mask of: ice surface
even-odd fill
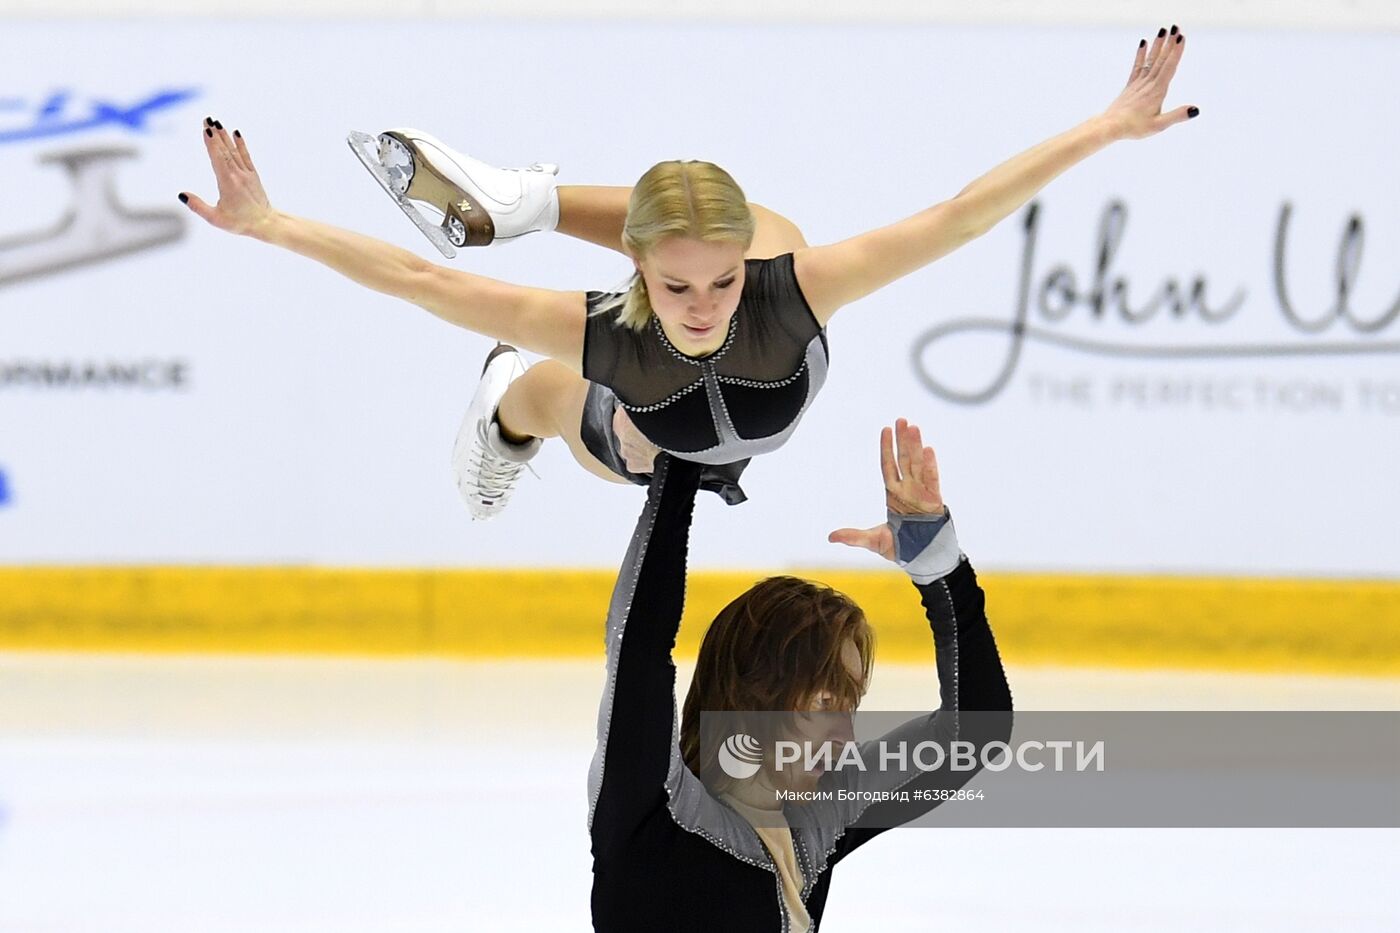
[[[7,933],[247,931],[579,931],[591,929],[585,781],[603,662],[475,662],[0,654],[0,929]],[[1391,930],[1400,928],[1400,906],[1390,891],[1400,838],[1396,831],[1006,830],[891,831],[843,864],[834,877],[823,931],[966,929],[1061,931]],[[1393,681],[1013,668],[1010,675],[1021,708],[1395,708],[1400,693]],[[932,670],[879,665],[865,705],[915,709],[930,689]]]

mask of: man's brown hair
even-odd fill
[[[870,680],[875,636],[859,606],[845,595],[825,585],[789,576],[777,576],[760,581],[725,607],[709,626],[701,645],[692,682],[683,707],[680,747],[685,764],[701,778],[699,714],[703,712],[780,711],[804,710],[817,693],[831,692],[835,709],[854,711]],[[861,657],[861,680],[854,679],[842,660],[842,646],[853,641]]]

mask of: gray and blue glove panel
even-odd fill
[[[916,584],[928,584],[946,575],[956,568],[962,557],[950,511],[945,508],[943,514],[898,514],[888,510],[887,519],[893,533],[897,564],[906,571]]]

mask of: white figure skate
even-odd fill
[[[558,166],[539,162],[527,168],[499,169],[457,152],[432,137],[414,129],[395,129],[376,136],[352,131],[346,139],[351,149],[389,195],[447,259],[455,257],[455,248],[486,245],[537,231],[554,230],[559,212],[555,178]],[[421,203],[433,212],[432,218],[418,211]]]
[[[474,519],[481,520],[492,518],[503,509],[525,466],[542,446],[542,438],[534,438],[524,444],[511,444],[501,437],[496,411],[510,383],[527,371],[524,361],[514,347],[499,343],[488,355],[481,379],[457,435],[452,458],[453,473],[460,493]]]

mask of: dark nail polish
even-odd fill
[[[1139,49],[1144,48],[1146,45],[1146,40],[1145,38],[1140,40]]]
[[[207,137],[212,137],[213,134],[212,129],[206,128],[205,131]]]
[[[1178,32],[1178,26],[1174,24],[1171,28],[1170,33],[1175,36]]]
[[[184,193],[180,193],[177,198],[183,203],[187,204],[189,199],[188,194]]]
[[[223,130],[222,122],[215,120],[213,126],[219,130]]]
[[[239,138],[241,138],[241,134],[239,130],[235,129],[233,132],[234,137]]]
[[[213,118],[208,116],[207,115],[205,121],[206,125],[213,125]]]
[[[1200,112],[1198,107],[1192,106],[1188,108],[1188,118],[1194,118],[1198,116]]]
[[[1162,38],[1166,35],[1166,31],[1165,27],[1159,29],[1157,36],[1158,39]]]
[[[1176,39],[1176,43],[1179,44],[1183,41],[1184,37],[1184,35],[1178,35]]]

